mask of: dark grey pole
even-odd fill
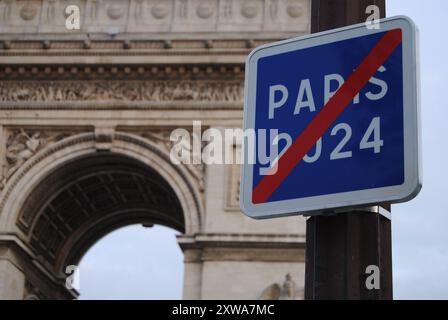
[[[346,212],[328,216],[319,216],[308,218],[307,222],[306,251],[305,298],[309,300],[324,299],[392,299],[392,266],[391,243],[391,222],[380,213],[360,211]],[[312,0],[312,33],[323,31],[365,21],[369,15],[365,13],[367,6],[374,4],[378,6],[381,12],[381,17],[385,17],[385,0]],[[371,265],[379,267],[380,273],[380,289],[369,290],[366,286],[367,277],[366,268]],[[386,210],[390,210],[390,206],[385,205]]]

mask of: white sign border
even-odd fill
[[[411,19],[404,15],[380,20],[380,29],[368,29],[364,23],[360,24],[269,44],[255,48],[247,58],[246,65],[244,112],[244,130],[255,129],[255,112],[254,107],[256,103],[257,67],[259,59],[264,57],[363,36],[400,28],[403,35],[403,63],[404,143],[405,180],[403,185],[362,190],[310,197],[257,204],[252,204],[252,192],[253,164],[249,164],[245,156],[241,172],[240,205],[242,211],[251,218],[262,219],[295,215],[318,215],[342,208],[372,205],[380,203],[396,203],[409,201],[418,195],[422,185],[421,150],[420,97],[419,60],[418,43],[419,39],[417,27]],[[246,94],[251,91],[255,94]]]

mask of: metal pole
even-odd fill
[[[391,223],[388,218],[377,212],[365,212],[369,210],[358,209],[354,211],[325,216],[310,217],[307,221],[305,289],[305,299],[309,300],[324,299],[392,299],[392,266],[391,243]],[[377,5],[380,9],[381,17],[385,17],[385,0],[312,0],[312,32],[319,32],[352,24],[364,22],[368,15],[365,11],[368,5]],[[367,266],[378,266],[380,273],[380,288],[369,290],[366,285],[366,280],[370,274],[366,274]],[[384,205],[386,209],[390,210],[390,206]]]

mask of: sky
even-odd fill
[[[445,122],[448,117],[448,107],[442,99],[444,91],[444,75],[448,75],[448,46],[444,23],[448,9],[448,0],[387,0],[387,16],[406,15],[414,20],[420,31],[420,53],[422,105],[423,187],[417,198],[407,203],[394,205],[392,209],[393,269],[394,299],[448,299],[448,233],[445,229],[448,225],[448,215],[446,204],[448,172],[445,167],[448,156],[445,128]],[[137,225],[120,229],[111,233],[93,246],[84,257],[80,265],[80,285],[81,299],[180,299],[182,295],[183,257],[175,239],[176,232],[167,228],[158,226],[148,229]]]
[[[94,245],[83,258],[79,266],[79,285],[80,299],[134,299],[138,300],[145,299],[181,299],[182,295],[183,271],[183,256],[175,237],[178,232],[162,226],[155,226],[151,228],[146,228],[139,225],[133,225],[116,230],[105,237]]]
[[[392,213],[393,238],[393,272],[395,299],[448,299],[448,233],[445,229],[448,225],[448,217],[446,208],[447,184],[448,176],[446,166],[446,160],[448,156],[445,128],[445,122],[448,116],[448,105],[443,101],[444,83],[444,75],[448,75],[448,66],[447,59],[448,46],[445,33],[445,14],[448,9],[448,1],[442,0],[388,0],[387,16],[400,15],[404,14],[412,18],[420,30],[420,54],[422,101],[421,105],[422,121],[423,188],[418,197],[409,203],[394,205]]]

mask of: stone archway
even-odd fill
[[[173,166],[169,161],[169,155],[151,142],[132,135],[118,132],[111,139],[110,149],[98,151],[98,141],[93,133],[81,133],[48,145],[23,164],[13,175],[6,185],[0,203],[4,212],[9,212],[1,216],[2,234],[17,234],[16,242],[26,246],[34,263],[44,270],[46,274],[29,270],[25,284],[25,297],[56,298],[76,296],[75,292],[64,288],[65,276],[64,271],[66,266],[77,264],[87,250],[98,240],[111,231],[130,224],[158,224],[173,228],[186,236],[196,234],[200,229],[200,200],[194,196],[197,192],[194,180],[185,168]]]

